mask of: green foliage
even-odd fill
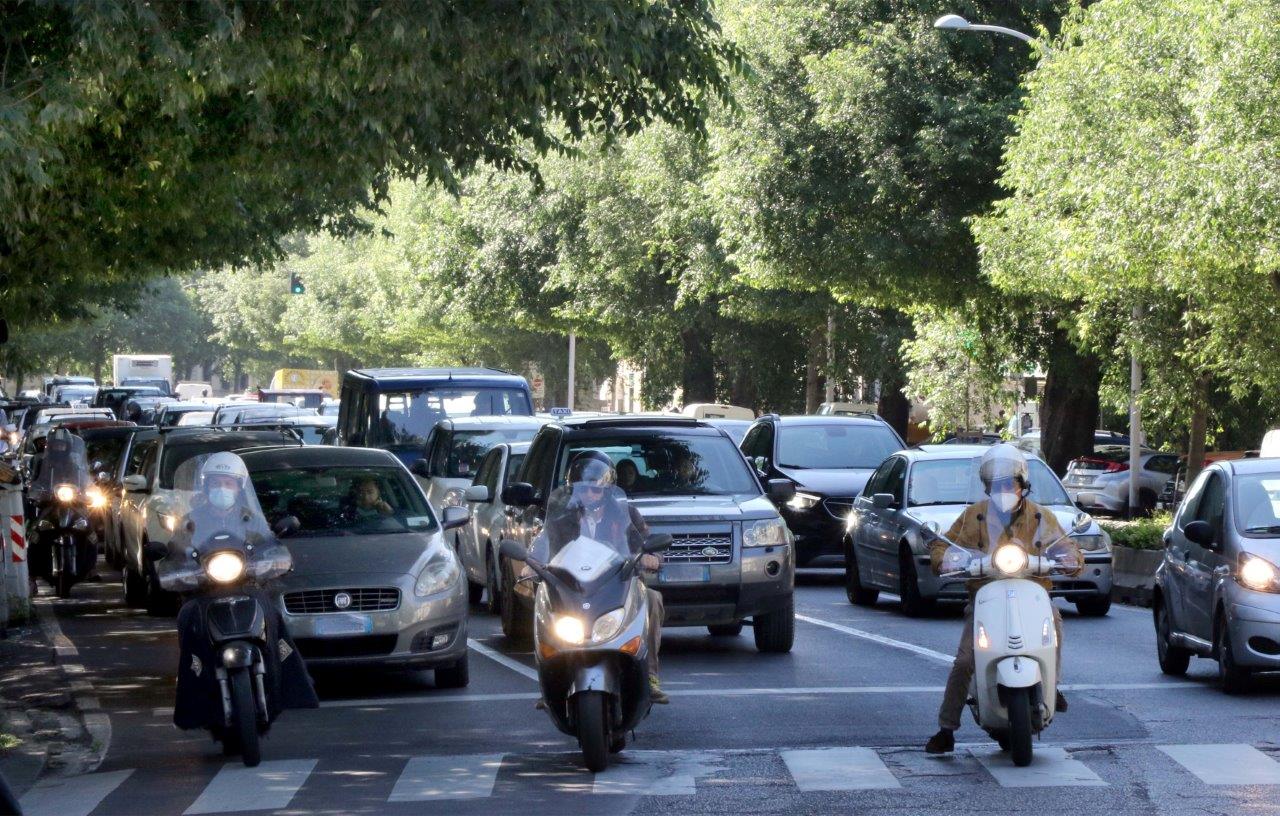
[[[1172,514],[1168,512],[1158,512],[1149,517],[1131,521],[1099,520],[1099,524],[1111,537],[1113,545],[1141,550],[1163,550],[1163,533],[1172,523]]]

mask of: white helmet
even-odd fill
[[[1027,465],[1024,455],[1017,447],[1005,441],[993,446],[980,458],[979,475],[986,493],[990,493],[993,482],[1004,479],[1017,478],[1024,489],[1029,488],[1029,477]]]
[[[226,451],[215,453],[209,457],[201,467],[201,478],[202,482],[215,475],[229,476],[236,479],[242,487],[247,482],[249,475],[247,468],[242,459],[236,454]]]

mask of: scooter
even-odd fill
[[[525,548],[513,540],[503,540],[499,551],[512,560],[527,563],[541,581],[535,596],[535,649],[539,679],[547,712],[560,732],[577,737],[586,767],[596,773],[608,767],[609,755],[625,749],[627,735],[652,708],[648,678],[648,596],[639,579],[639,560],[642,555],[663,552],[673,541],[669,534],[648,535],[641,552],[626,558],[610,547],[583,536],[568,543],[545,564],[531,557]]]
[[[1076,570],[1071,551],[1061,545],[1070,538],[1086,533],[1092,521],[1083,513],[1077,517],[1070,532],[1046,546],[1036,545],[1040,555],[1032,555],[1015,544],[1001,545],[990,555],[958,545],[938,533],[935,525],[928,527],[933,536],[948,544],[939,573],[944,577],[994,578],[980,587],[974,598],[974,648],[975,670],[970,691],[970,705],[975,721],[1010,754],[1015,766],[1024,767],[1032,762],[1032,738],[1046,729],[1053,719],[1057,690],[1057,639],[1049,592],[1028,577]]]
[[[87,577],[97,563],[97,540],[91,529],[91,521],[87,512],[99,499],[99,493],[84,491],[72,483],[59,483],[54,489],[53,496],[37,510],[36,530],[38,538],[36,546],[47,551],[34,559],[36,563],[43,563],[42,576],[53,586],[59,598],[69,598],[72,586]]]

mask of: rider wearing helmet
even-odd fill
[[[250,536],[264,540],[272,537],[254,499],[252,502],[246,492],[249,488],[249,473],[242,459],[236,454],[224,451],[211,454],[200,466],[197,479],[197,489],[184,528],[193,531],[213,531],[225,529],[244,529]],[[179,530],[174,542],[187,537]]]
[[[991,554],[1002,544],[1015,543],[1032,555],[1039,555],[1042,547],[1064,538],[1065,534],[1052,512],[1029,499],[1030,483],[1028,467],[1022,452],[1012,444],[1001,443],[991,447],[982,457],[979,466],[979,475],[986,498],[971,504],[947,531],[945,538],[963,547]],[[975,666],[973,647],[973,596],[985,580],[975,579],[968,582],[970,599],[964,610],[965,622],[959,646],[947,683],[939,713],[940,731],[927,741],[926,752],[933,754],[954,751],[954,731],[958,728]],[[929,545],[934,573],[939,573],[948,542],[936,537]],[[1057,665],[1060,674],[1062,631],[1060,615],[1055,606],[1053,613],[1059,659]],[[1068,703],[1059,691],[1055,704],[1057,711],[1065,711]],[[1049,590],[1052,584],[1048,577],[1039,576],[1031,578]],[[1082,562],[1077,548],[1075,556],[1078,571]],[[1067,546],[1075,547],[1073,539],[1065,539]]]

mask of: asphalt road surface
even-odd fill
[[[922,744],[935,731],[938,701],[960,630],[958,610],[915,621],[901,616],[891,595],[873,609],[851,607],[834,575],[815,572],[799,578],[796,647],[789,655],[757,654],[748,629],[738,638],[713,638],[700,629],[666,629],[662,670],[671,705],[656,706],[616,765],[596,776],[583,769],[577,747],[534,708],[537,687],[531,654],[510,648],[494,617],[472,612],[471,685],[462,691],[436,691],[429,673],[347,672],[317,676],[320,710],[286,712],[263,743],[264,762],[254,770],[226,760],[204,732],[179,732],[170,721],[177,648],[172,621],[122,607],[116,583],[81,585],[69,601],[42,600],[52,612],[111,723],[106,759],[96,773],[38,785],[22,798],[28,814],[61,816],[223,813],[266,814],[694,814],[817,813],[1280,814],[1280,681],[1264,679],[1245,697],[1228,698],[1217,688],[1214,663],[1196,660],[1187,679],[1164,678],[1157,667],[1149,612],[1117,606],[1106,619],[1081,619],[1065,606],[1064,682],[1071,706],[1045,731],[1030,768],[1014,769],[967,713],[954,756],[927,757]]]

